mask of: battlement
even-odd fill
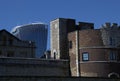
[[[120,28],[120,25],[119,27],[117,23],[113,23],[111,24],[110,22],[106,22],[104,25],[103,24],[101,28]]]

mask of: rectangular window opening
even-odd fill
[[[117,53],[114,51],[110,51],[109,59],[113,61],[116,60],[117,60]]]
[[[85,61],[89,61],[89,53],[88,52],[84,52],[83,54],[82,52],[82,60]]]
[[[69,41],[69,48],[72,49],[72,41]]]

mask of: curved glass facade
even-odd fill
[[[19,26],[17,26],[10,32],[17,37],[22,40],[26,40],[35,42],[36,46],[36,55],[34,56],[39,57],[41,57],[43,55],[47,48],[47,41],[48,27],[46,24],[40,23],[33,23],[31,24]]]

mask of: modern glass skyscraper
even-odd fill
[[[22,40],[27,40],[35,42],[36,46],[36,55],[34,56],[39,57],[41,57],[43,55],[47,48],[47,41],[48,27],[46,24],[42,23],[33,23],[25,25],[17,26],[16,27],[12,29],[11,33],[17,37]]]

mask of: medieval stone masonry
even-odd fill
[[[71,76],[91,77],[119,77],[120,73],[120,69],[119,71],[120,65],[120,27],[115,23],[112,24],[112,25],[109,23],[104,23],[106,24],[100,27],[102,28],[98,29],[94,29],[94,24],[92,23],[83,22],[79,22],[77,26],[75,23],[76,23],[74,19],[71,19],[59,18],[52,21],[51,22],[51,52],[52,58],[54,57],[58,57],[53,59],[68,59],[70,60],[70,64]],[[67,58],[64,58],[65,57]]]
[[[94,23],[84,22],[80,22],[76,23],[75,19],[63,18],[59,18],[52,20],[50,23],[50,40],[51,47],[50,51],[46,51],[42,58],[35,58],[35,48],[36,50],[35,42],[29,41],[20,40],[20,39],[14,36],[7,31],[5,30],[1,30],[0,33],[0,81],[101,81],[99,80],[105,81],[110,80],[108,81],[113,81],[114,79],[107,79],[110,78],[120,78],[120,69],[119,71],[120,65],[120,25],[119,27],[116,23],[110,24],[111,23],[106,23],[103,25],[98,29],[94,29]],[[118,80],[119,81],[119,79],[115,79]]]
[[[35,51],[36,45],[35,47],[35,42],[29,41],[25,41],[21,40],[13,35],[7,31],[5,30],[1,30],[0,33],[0,77],[5,77],[9,76],[14,77],[16,76],[21,77],[32,77],[37,76],[35,77],[40,76],[70,76],[69,69],[68,71],[69,65],[69,64],[68,60],[59,60],[49,59],[35,58]],[[1,79],[0,81],[2,81]]]

